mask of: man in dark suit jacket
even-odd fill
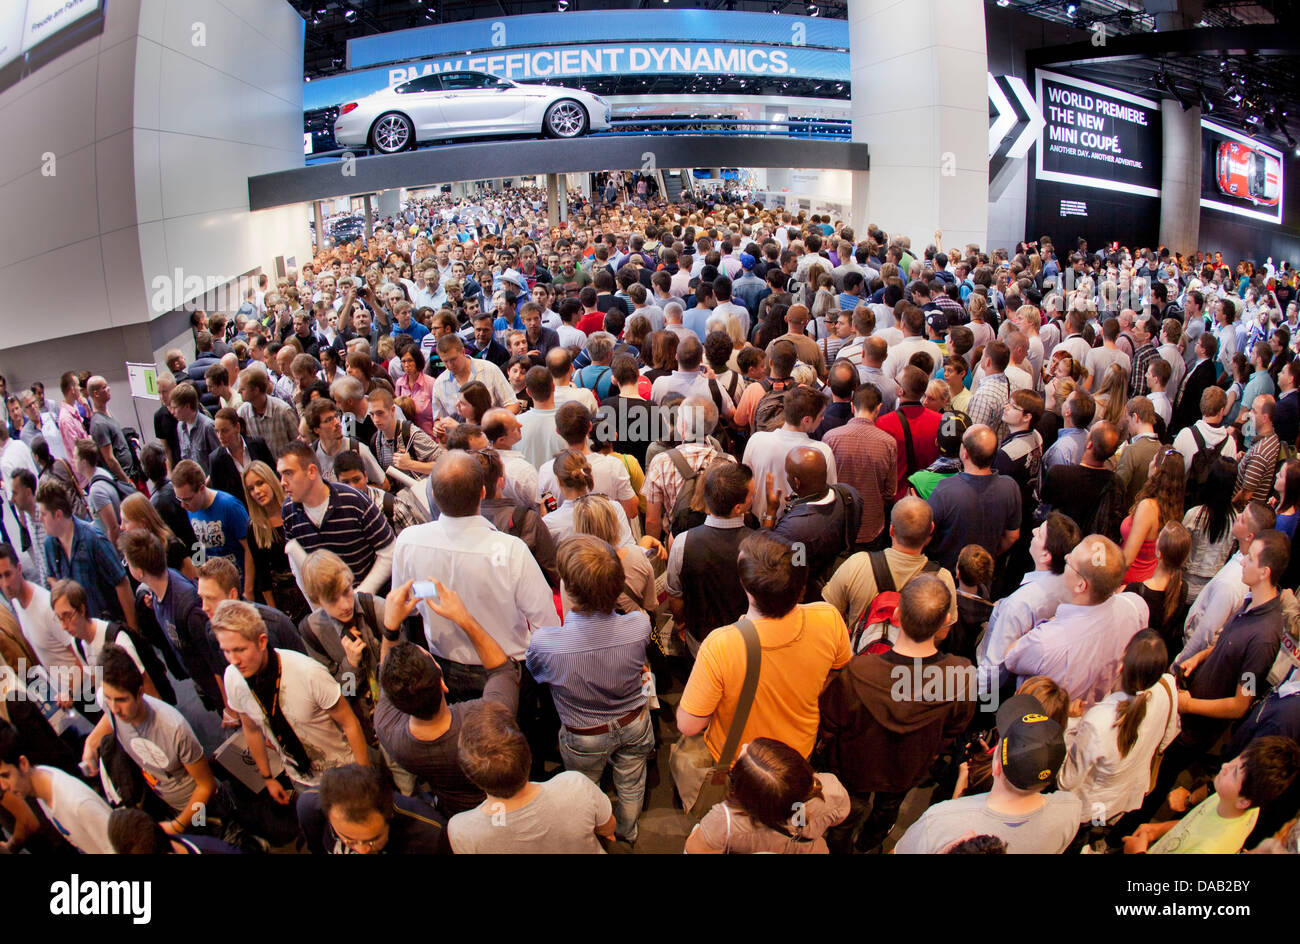
[[[1277,377],[1280,390],[1276,403],[1274,422],[1275,431],[1284,446],[1295,446],[1300,430],[1300,391],[1300,361],[1294,359],[1282,366]]]
[[[1216,376],[1215,361],[1218,351],[1218,341],[1208,330],[1197,339],[1197,361],[1184,379],[1173,414],[1169,432],[1171,437],[1201,418],[1200,401],[1202,393],[1209,387],[1215,384]]]
[[[227,448],[223,446],[212,453],[210,461],[210,484],[212,488],[228,493],[247,506],[242,474],[234,459]],[[269,448],[264,439],[256,436],[242,436],[245,456],[254,461],[260,461],[275,469],[276,463]]]

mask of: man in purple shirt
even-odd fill
[[[651,627],[647,614],[638,608],[624,615],[614,610],[627,581],[617,552],[608,543],[589,535],[576,535],[560,544],[556,562],[572,607],[563,626],[535,629],[526,654],[527,668],[537,682],[549,685],[562,726],[559,736],[560,749],[567,770],[582,772],[598,783],[607,762],[612,763],[617,802],[615,808],[617,838],[634,844],[643,800],[648,758],[654,746],[654,728],[647,706],[650,693],[645,660]]]

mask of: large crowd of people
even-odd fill
[[[637,181],[571,197],[565,222],[550,229],[542,192],[532,189],[415,199],[363,241],[319,247],[308,265],[250,288],[235,311],[193,313],[193,348],[166,351],[149,435],[124,427],[105,378],[68,368],[54,397],[39,383],[4,395],[0,569],[0,850],[31,853],[496,852],[880,853],[1153,853],[1300,851],[1300,608],[1292,543],[1300,513],[1300,298],[1294,269],[1151,249],[1055,245],[1048,236],[1006,250],[950,245],[740,201],[665,204]],[[645,809],[680,811],[647,842]]]

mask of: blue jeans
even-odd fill
[[[560,752],[567,770],[581,772],[598,783],[607,763],[613,764],[613,779],[618,800],[615,805],[616,837],[635,843],[637,836],[637,820],[642,809],[648,758],[655,746],[655,733],[650,714],[646,709],[638,719],[618,730],[598,735],[578,735],[561,726],[559,736]]]

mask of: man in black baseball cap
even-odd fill
[[[905,833],[893,851],[900,854],[939,853],[965,837],[991,835],[1005,840],[1009,854],[1059,854],[1069,846],[1085,816],[1079,797],[1064,791],[1048,791],[1066,754],[1061,726],[1049,717],[1039,700],[1030,695],[1016,695],[1003,704],[996,713],[1000,738],[995,747],[992,766],[993,786],[988,794],[961,797],[931,806]]]

